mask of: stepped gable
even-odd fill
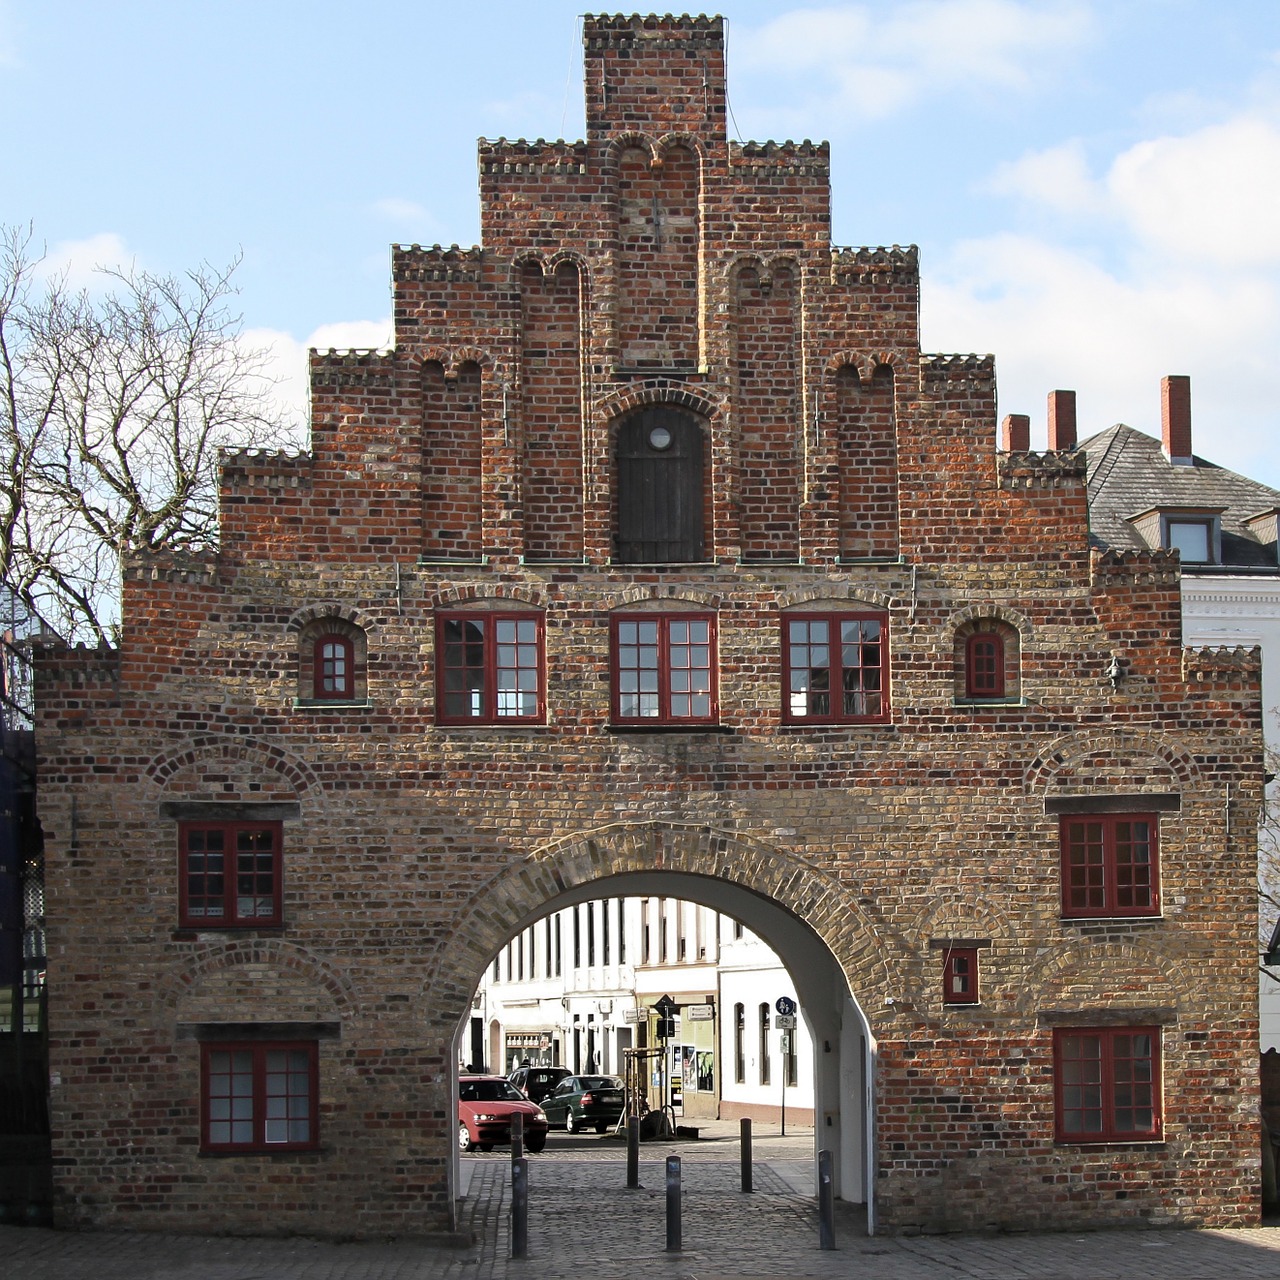
[[[1102,585],[1109,577],[1176,587],[1180,578],[1177,553],[1156,549],[1115,548],[1103,550],[1094,548],[1091,557],[1095,585]]]
[[[1262,651],[1260,645],[1248,646],[1218,646],[1188,647],[1184,649],[1184,670],[1189,681],[1199,681],[1217,676],[1223,678],[1260,678],[1262,669]]]
[[[998,461],[1001,486],[1009,489],[1028,488],[1056,488],[1068,484],[1077,484],[1086,477],[1086,464],[1083,455],[1054,451],[1048,452],[1021,451],[1001,454]]]

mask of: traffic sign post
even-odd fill
[[[787,1065],[790,1043],[789,1037],[795,1032],[797,1006],[795,1000],[788,996],[781,996],[775,1002],[776,1017],[775,1026],[781,1031],[780,1048],[782,1059],[781,1069],[779,1073],[781,1081],[780,1131],[782,1137],[786,1136],[785,1117],[786,1089],[787,1085]]]

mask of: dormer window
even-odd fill
[[[1170,506],[1152,508],[1127,518],[1149,547],[1178,551],[1184,566],[1221,564],[1222,558],[1221,517],[1225,508]]]
[[[1168,549],[1179,551],[1183,563],[1214,563],[1214,521],[1206,519],[1167,518],[1165,544]]]

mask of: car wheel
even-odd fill
[[[534,1154],[540,1153],[545,1149],[547,1138],[544,1133],[535,1137],[530,1137],[525,1144],[527,1151]]]
[[[458,1133],[458,1147],[460,1152],[467,1153],[475,1147],[466,1123],[460,1123]]]
[[[608,1123],[605,1121],[597,1121],[595,1127],[597,1134],[604,1134],[608,1127]]]
[[[581,1126],[579,1121],[571,1109],[566,1111],[565,1125],[566,1129],[569,1134],[577,1134],[580,1130]]]

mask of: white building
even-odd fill
[[[1087,452],[1091,534],[1098,544],[1110,547],[1157,547],[1179,550],[1182,568],[1183,642],[1189,645],[1260,646],[1263,653],[1263,702],[1267,745],[1280,752],[1280,560],[1277,553],[1277,514],[1280,510],[1280,492],[1204,460],[1193,452],[1189,379],[1167,377],[1162,384],[1162,437],[1159,441],[1120,423],[1080,443]],[[1260,1037],[1262,1049],[1280,1048],[1280,965],[1260,974]],[[1065,438],[1051,420],[1050,448],[1070,447],[1073,423]],[[1278,914],[1263,904],[1261,928],[1268,933]],[[1280,798],[1274,785],[1268,792],[1273,811]]]
[[[778,1001],[796,1001],[794,985],[772,949],[738,922],[693,902],[661,897],[631,897],[591,901],[557,911],[514,936],[495,958],[475,996],[470,1034],[459,1051],[463,1064],[507,1074],[523,1062],[567,1066],[573,1071],[626,1075],[629,1056],[653,1106],[670,1105],[677,1119],[752,1117],[766,1122],[779,1119],[785,1105],[788,1121],[809,1125],[813,1114],[813,1055],[802,1009],[796,1012],[794,1033],[778,1028]],[[676,1010],[664,1026],[661,1009],[670,1005]]]

